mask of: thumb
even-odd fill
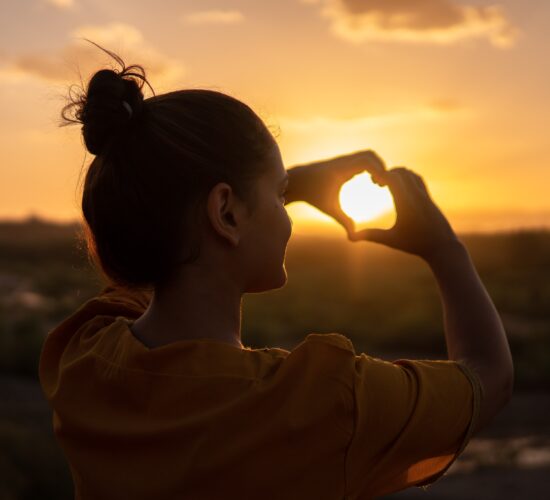
[[[351,218],[344,215],[339,218],[339,222],[342,224],[346,231],[348,239],[352,239],[351,238],[355,231],[354,221]]]
[[[362,240],[374,242],[386,245],[391,246],[392,236],[392,231],[388,230],[368,228],[363,230],[354,232],[349,235],[349,239],[352,241],[362,241]]]
[[[353,219],[344,212],[339,205],[338,205],[333,208],[333,218],[340,224],[344,227],[348,236],[348,239],[351,239],[351,235],[355,232],[355,228]]]

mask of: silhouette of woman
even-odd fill
[[[446,471],[473,435],[503,407],[510,397],[513,377],[512,359],[500,318],[478,276],[467,251],[429,195],[423,180],[408,168],[390,168],[370,149],[285,170],[277,143],[264,123],[246,104],[221,92],[189,88],[143,99],[142,87],[147,81],[142,66],[126,66],[118,56],[100,46],[120,64],[121,70],[101,69],[92,76],[85,90],[62,109],[66,123],[81,123],[85,146],[95,157],[85,175],[82,208],[89,254],[108,284],[48,334],[41,352],[39,371],[41,386],[52,408],[54,432],[70,465],[77,499],[343,499],[372,498],[409,487],[430,484]],[[356,351],[345,335],[311,333],[291,351],[279,348],[251,349],[240,340],[242,295],[281,287],[286,283],[285,253],[292,226],[284,205],[297,200],[306,201],[342,223],[351,241],[373,241],[419,256],[430,266],[439,285],[445,310],[445,331],[449,360],[382,360]],[[379,185],[389,186],[398,212],[392,229],[355,231],[351,220],[339,209],[338,192],[343,182],[366,169]]]

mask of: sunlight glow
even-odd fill
[[[373,183],[369,173],[363,173],[353,177],[350,181],[347,182],[341,187],[339,200],[343,211],[356,222],[364,222],[372,220],[392,210],[394,206],[391,194],[387,187],[380,187]]]

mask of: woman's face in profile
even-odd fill
[[[245,292],[259,292],[282,287],[286,283],[287,277],[284,262],[287,244],[292,232],[292,222],[286,210],[284,195],[287,185],[287,173],[283,163],[278,145],[274,142],[274,147],[265,161],[269,163],[267,170],[261,177],[257,179],[256,188],[257,205],[250,219],[250,227],[247,233],[247,242],[244,250],[246,255],[246,265],[252,273],[248,288]]]

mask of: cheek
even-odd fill
[[[290,238],[292,232],[292,228],[293,222],[286,209],[283,208],[284,212],[285,224],[287,237],[287,241],[289,237]]]
[[[279,253],[281,244],[286,245],[292,233],[292,221],[284,205],[281,200],[277,199],[273,203],[260,219],[258,237],[262,240],[259,244],[263,249],[266,254]]]
[[[258,242],[257,251],[257,258],[261,261],[274,261],[279,262],[283,253],[285,252],[287,244],[292,232],[292,222],[284,206],[281,202],[276,202],[273,206],[268,216],[265,218],[258,235],[261,240]]]
[[[291,218],[285,205],[281,203],[280,206],[281,216],[284,221],[284,225],[287,227],[289,234],[291,231],[293,222]]]

